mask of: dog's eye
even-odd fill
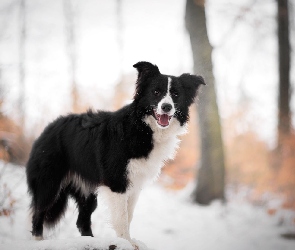
[[[160,95],[160,91],[156,90],[155,89],[154,94],[155,96],[159,96]]]
[[[171,96],[178,97],[178,93],[174,91],[170,94],[173,95]]]

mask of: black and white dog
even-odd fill
[[[138,78],[133,102],[115,112],[100,111],[96,112],[89,111],[83,114],[71,114],[67,116],[60,117],[46,127],[42,134],[34,143],[26,169],[28,187],[32,198],[32,235],[37,239],[43,239],[43,223],[51,226],[57,223],[66,210],[68,197],[74,198],[77,204],[79,212],[77,226],[82,236],[93,236],[91,228],[91,215],[97,206],[96,196],[97,188],[106,197],[111,213],[111,221],[117,236],[126,239],[137,248],[130,238],[129,229],[135,205],[141,189],[146,182],[157,177],[165,161],[173,157],[179,141],[177,136],[185,132],[189,116],[189,107],[195,99],[200,84],[205,84],[202,77],[188,74],[183,74],[178,77],[161,74],[157,66],[147,62],[139,62],[133,66],[138,70]]]

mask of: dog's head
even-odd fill
[[[158,127],[163,129],[168,127],[173,119],[177,119],[181,126],[187,122],[189,117],[189,106],[193,103],[200,85],[205,84],[204,79],[200,76],[184,74],[178,77],[161,74],[157,66],[147,62],[139,62],[134,65],[138,72],[138,78],[136,84],[136,90],[134,98],[143,111],[145,115],[152,115]]]

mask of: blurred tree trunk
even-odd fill
[[[199,119],[201,143],[201,159],[197,179],[197,185],[193,195],[195,202],[206,205],[215,199],[220,199],[224,200],[225,173],[224,154],[223,146],[219,113],[217,103],[214,83],[215,81],[213,73],[212,61],[211,57],[212,51],[212,47],[209,42],[206,25],[205,4],[205,0],[187,0],[185,22],[186,20],[186,27],[189,33],[193,55],[194,67],[194,72],[203,76],[207,85],[199,96]]]
[[[26,56],[25,52],[26,38],[26,2],[25,0],[21,0],[20,2],[19,11],[19,86],[20,90],[19,93],[18,108],[20,119],[20,124],[24,125],[25,121],[25,76],[26,78],[25,71],[25,66]]]
[[[284,140],[286,136],[290,135],[291,131],[291,126],[290,103],[290,54],[289,27],[289,15],[288,0],[277,0],[277,15],[278,29],[278,33],[279,69],[279,90],[278,113],[278,147],[279,149]]]
[[[78,110],[79,100],[78,92],[77,87],[76,73],[77,69],[77,64],[76,43],[76,36],[75,31],[76,33],[75,13],[74,9],[73,2],[72,0],[63,0],[64,13],[65,19],[66,44],[69,64],[69,72],[71,87],[71,92],[72,102],[71,107],[74,112]]]

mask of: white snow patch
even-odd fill
[[[183,249],[190,250],[200,249],[211,250],[237,250],[264,250],[291,250],[295,249],[295,241],[282,239],[279,235],[286,231],[286,227],[278,225],[278,216],[270,217],[262,207],[255,207],[241,200],[232,200],[224,206],[219,202],[215,202],[209,206],[201,206],[191,203],[188,198],[191,192],[191,188],[181,192],[168,192],[156,184],[143,190],[136,207],[131,225],[131,237],[141,241],[133,239],[142,250],[147,250],[151,249],[158,250],[166,249],[171,250],[179,250]],[[0,250],[29,249],[39,250],[48,249],[60,250],[77,249],[108,249],[109,245],[117,245],[117,249],[132,249],[130,243],[125,240],[116,237],[114,230],[108,225],[108,209],[99,198],[98,207],[92,217],[92,227],[95,238],[80,236],[75,224],[78,213],[73,202],[70,202],[69,207],[65,216],[54,230],[45,230],[43,241],[32,241],[30,234],[30,219],[28,214],[29,198],[26,187],[25,168],[8,165],[5,167],[0,161],[1,188],[4,182],[12,191],[11,195],[17,200],[14,212],[11,217],[0,216]],[[1,196],[0,200],[6,197]]]

